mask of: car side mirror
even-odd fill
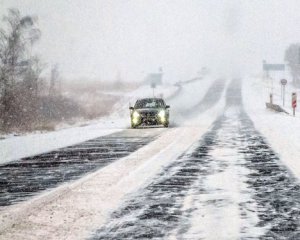
[[[134,110],[134,108],[133,107],[129,107],[130,110]]]
[[[165,108],[167,109],[170,108],[169,104],[168,106],[167,104]]]

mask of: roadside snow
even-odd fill
[[[0,141],[0,164],[26,157],[50,151],[59,148],[75,144],[94,138],[101,136],[110,134],[121,130],[123,129],[112,128],[112,124],[99,123],[99,124],[90,125],[90,126],[70,128],[52,132],[46,133],[35,134],[31,134],[23,136],[11,137]]]
[[[265,103],[269,101],[270,84],[262,79],[260,78],[251,78],[249,77],[244,79],[243,84],[243,101],[246,111],[254,123],[256,129],[264,135],[273,148],[279,155],[284,164],[286,164],[296,177],[300,178],[300,106],[299,106],[295,117],[282,113],[273,112],[265,107]],[[273,85],[275,95],[274,102],[276,104],[280,104],[280,86],[277,86]],[[289,98],[287,97],[286,108],[290,113],[292,108],[288,107],[291,103]],[[288,87],[287,91],[290,92],[294,90]]]
[[[285,87],[285,94],[282,94],[280,81],[279,79],[271,78],[257,78],[257,83],[262,86],[263,89],[261,90],[267,102],[268,100],[269,102],[269,96],[271,92],[273,95],[273,103],[279,105],[285,109],[285,111],[291,114],[293,113],[292,104],[291,106],[292,98],[292,92],[296,92],[298,96],[298,108],[296,108],[296,113],[298,112],[295,117],[300,117],[300,105],[299,107],[300,101],[300,89],[298,89],[293,86],[291,81],[288,81],[286,86]],[[284,99],[283,100],[283,95],[285,95]]]

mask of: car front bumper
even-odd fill
[[[161,119],[161,118],[157,116],[151,117],[146,117],[142,116],[137,119],[132,118],[131,120],[132,124],[136,126],[143,125],[163,125],[167,123],[168,122],[168,118],[165,118]]]

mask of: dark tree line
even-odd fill
[[[41,32],[37,26],[35,17],[29,16],[21,16],[20,12],[16,9],[9,9],[7,15],[3,17],[0,29],[0,132],[5,132],[23,130],[33,130],[46,123],[53,120],[58,120],[72,117],[80,112],[78,105],[72,101],[64,98],[57,92],[59,88],[57,87],[59,75],[57,66],[53,67],[49,85],[40,76],[44,68],[44,66],[38,56],[34,55],[32,49],[34,45],[41,37]],[[48,85],[49,90],[45,91],[44,87]]]

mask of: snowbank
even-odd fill
[[[11,137],[0,141],[0,164],[14,160],[50,151],[59,148],[71,145],[85,141],[94,138],[101,136],[110,134],[114,132],[120,131],[122,129],[110,128],[113,126],[108,124],[98,123],[100,124],[90,125],[92,126],[70,128],[52,132],[46,133],[33,134],[29,134],[24,136]],[[106,128],[103,126],[107,126]]]

